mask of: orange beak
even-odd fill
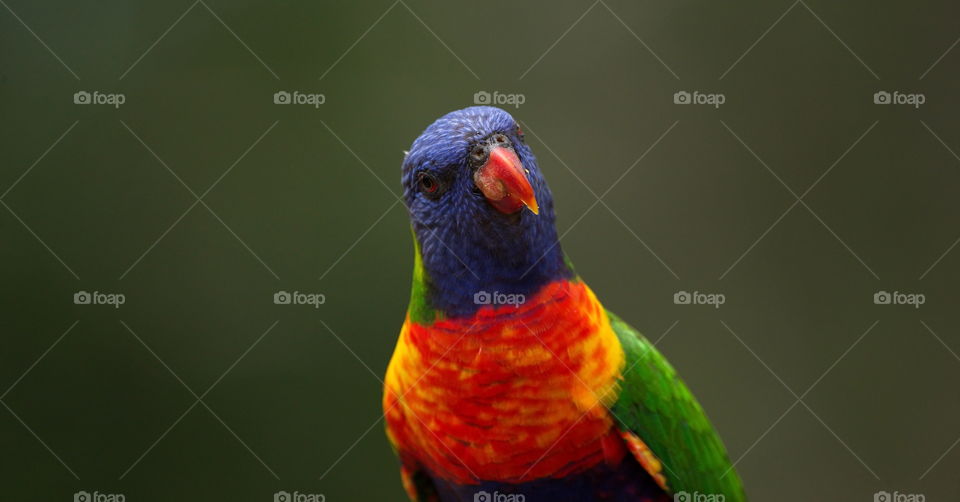
[[[510,148],[495,146],[490,149],[488,161],[474,173],[474,182],[491,204],[499,211],[506,214],[512,214],[526,207],[535,214],[539,214],[539,209],[533,189],[526,175],[526,171],[515,152]]]

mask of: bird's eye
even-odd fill
[[[518,125],[515,132],[517,136],[520,140],[521,142],[525,142],[524,134],[519,125]]]
[[[428,194],[432,194],[436,193],[439,187],[439,183],[435,176],[429,173],[425,172],[421,172],[418,176],[418,184],[420,188],[423,192]]]

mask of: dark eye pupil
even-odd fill
[[[420,184],[424,191],[431,193],[435,192],[437,188],[437,184],[435,179],[431,175],[427,174],[423,174],[420,178]]]

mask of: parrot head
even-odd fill
[[[537,291],[543,284],[572,274],[564,261],[557,238],[552,195],[518,124],[509,113],[495,107],[477,106],[448,113],[431,124],[413,143],[403,162],[402,175],[405,202],[409,212],[422,263],[426,300],[430,307],[449,317],[470,315],[484,304],[476,300],[478,295],[494,293],[528,295]]]

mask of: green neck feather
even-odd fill
[[[442,313],[430,306],[427,300],[427,284],[428,278],[427,273],[424,267],[419,244],[414,233],[413,237],[414,247],[414,267],[410,301],[408,308],[408,314],[411,321],[420,324],[431,324],[442,317]]]

